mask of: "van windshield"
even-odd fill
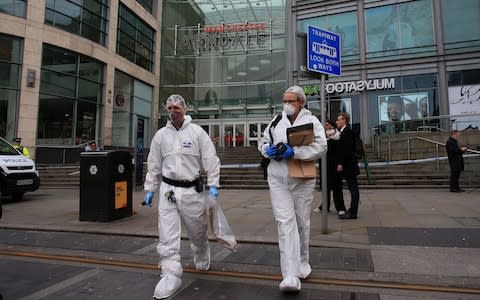
[[[5,140],[1,138],[0,139],[0,155],[19,155],[19,152],[11,145]]]

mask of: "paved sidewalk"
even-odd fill
[[[339,220],[333,211],[328,214],[328,234],[322,234],[322,214],[311,212],[311,246],[356,248],[370,250],[376,273],[387,273],[408,276],[414,274],[425,276],[431,275],[461,277],[465,282],[476,281],[480,288],[480,190],[470,189],[463,193],[451,193],[445,189],[431,190],[362,190],[358,220]],[[27,193],[23,201],[16,203],[4,203],[4,216],[0,221],[0,228],[15,228],[69,230],[83,232],[128,234],[146,236],[157,236],[157,209],[140,206],[144,195],[143,191],[133,192],[134,216],[107,223],[87,222],[79,222],[79,190],[41,189],[33,193]],[[219,201],[238,241],[277,242],[276,226],[271,208],[268,190],[220,190]],[[320,201],[321,193],[315,192],[314,208]],[[348,207],[348,191],[344,192]]]

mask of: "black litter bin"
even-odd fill
[[[80,206],[79,221],[88,221],[107,222],[118,219],[131,216],[132,214],[132,157],[130,153],[125,151],[98,151],[94,152],[82,152],[80,156]]]

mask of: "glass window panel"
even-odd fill
[[[15,16],[21,17],[25,17],[25,1],[21,0],[4,0],[0,1],[0,12]]]
[[[342,62],[348,55],[358,55],[359,51],[358,47],[357,22],[357,17],[355,12],[346,12],[348,13],[343,13],[307,19],[297,22],[298,30],[301,32],[306,33],[309,25],[327,30],[339,34],[341,38],[342,56]]]
[[[45,23],[50,24],[48,25],[53,25],[54,23],[54,15],[55,15],[54,11],[50,10],[51,9],[46,9],[45,12]]]
[[[81,35],[86,38],[88,39],[99,43],[102,44],[103,38],[103,33],[92,27],[91,26],[84,23],[82,26],[82,31]]]
[[[93,81],[98,82],[103,82],[103,64],[98,62],[95,60],[81,56],[80,55],[79,76],[79,77]]]
[[[152,98],[153,90],[151,86],[140,81],[136,80],[134,82],[134,93],[135,97],[143,99],[146,101],[152,101]]]
[[[104,2],[105,1],[89,0],[84,0],[83,3],[83,7],[93,13],[99,16],[102,16],[103,8],[102,2]]]
[[[15,132],[15,125],[17,121],[16,115],[18,99],[19,91],[16,89],[4,89],[0,88],[0,136],[5,138],[8,140],[13,140]]]
[[[76,133],[76,137],[83,141],[90,141],[95,139],[96,127],[96,122],[97,118],[96,116],[97,108],[96,104],[83,101],[77,101]]]
[[[63,50],[59,48],[55,48],[47,46],[43,47],[42,62],[42,67],[53,71],[71,74],[76,76],[77,72],[77,57],[71,53]]]
[[[105,44],[105,34],[107,25],[106,16],[107,18],[106,1],[84,0],[47,0],[46,4],[45,23],[55,26],[72,33],[80,35],[88,39],[103,45]]]
[[[19,69],[20,67],[19,65],[0,61],[0,87],[3,87],[18,88]]]
[[[40,85],[40,89],[42,92],[49,93],[57,95],[62,95],[70,97],[75,97],[75,92],[76,82],[75,77],[66,74],[48,71],[49,70],[42,70],[41,73]]]
[[[452,44],[446,47],[449,48],[459,48],[473,46],[480,46],[480,1],[476,0],[463,0],[460,6],[458,2],[442,0],[442,9],[443,25],[445,44]]]
[[[71,1],[63,0],[56,0],[55,3],[55,10],[60,13],[66,16],[68,16],[74,19],[80,20],[82,11],[81,7],[76,4],[69,2]]]
[[[72,128],[73,124],[73,113],[74,101],[69,99],[45,95],[40,94],[37,133],[37,144],[73,144]]]
[[[78,98],[89,100],[95,103],[99,103],[101,99],[102,85],[97,83],[93,82],[87,80],[79,79],[78,84]]]
[[[430,0],[420,0],[400,4],[378,7],[365,10],[366,27],[367,35],[367,52],[371,53],[376,52],[383,52],[378,55],[394,55],[399,53],[389,51],[398,49],[411,48],[416,47],[410,51],[416,52],[425,51],[418,47],[427,46],[432,46],[434,42],[432,7]]]

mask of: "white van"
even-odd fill
[[[2,196],[9,195],[16,201],[21,200],[25,192],[38,190],[40,183],[39,174],[34,161],[24,156],[18,151],[6,140],[0,137],[0,202]]]

